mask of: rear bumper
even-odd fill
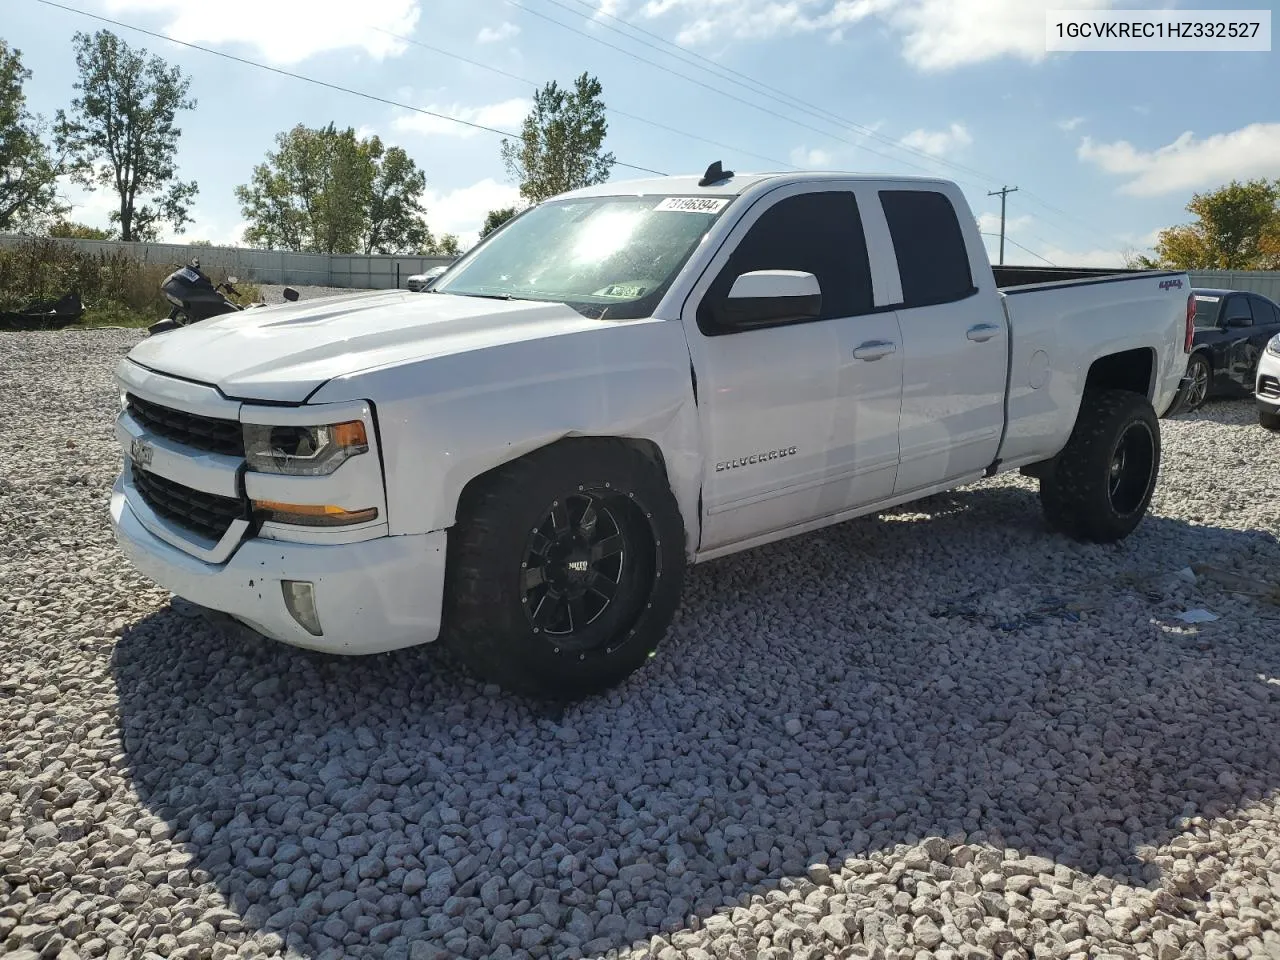
[[[352,544],[317,545],[258,539],[244,541],[226,563],[211,565],[161,540],[143,525],[126,497],[123,481],[117,481],[109,503],[113,530],[124,553],[141,573],[175,594],[198,605],[227,614],[266,637],[300,647],[335,654],[373,654],[436,640],[440,629],[444,577],[446,533],[442,531],[410,536],[384,536]],[[281,580],[311,581],[323,636],[313,636],[295,620],[284,604]]]

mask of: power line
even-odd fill
[[[878,133],[875,129],[848,119],[819,106],[813,105],[777,87],[773,87],[732,68],[719,64],[700,54],[613,14],[595,8],[586,0],[571,0],[592,13],[592,20],[602,27],[712,75],[792,108],[857,131],[868,137],[946,168],[967,173],[994,184],[1002,179],[970,166],[942,158]],[[1079,217],[1051,204],[1029,189],[1023,188],[1027,197],[1045,209],[1080,226],[1071,227],[1082,236],[1088,235],[1092,241],[1101,236],[1093,225]],[[677,51],[684,55],[679,57],[596,19],[597,15],[611,20]],[[566,29],[574,29],[525,7],[520,7]],[[577,15],[581,15],[565,6],[560,0],[545,1]],[[842,138],[822,131],[814,131],[846,143]],[[602,43],[599,39],[575,30],[584,36]],[[877,151],[868,151],[881,156],[889,156]],[[708,65],[704,66],[693,61],[689,57]],[[522,5],[506,0],[512,6]],[[916,164],[911,164],[918,169],[926,169]],[[649,63],[659,69],[660,65]]]
[[[686,81],[776,118],[897,163],[903,163],[930,174],[928,169],[918,164],[882,152],[863,144],[852,141],[723,90],[688,75],[661,65],[622,47],[571,26],[533,9],[516,0],[503,0],[509,5],[622,54],[633,59],[680,78]]]
[[[272,66],[193,43],[172,38],[163,34],[49,0],[36,0],[38,3],[155,38],[273,73],[372,101],[502,136],[518,139],[518,134],[418,107]],[[646,167],[615,160],[617,166],[665,177],[663,172]]]
[[[1006,238],[1007,242],[1032,255],[1043,261],[1051,266],[1058,266],[1056,263],[1028,248],[1018,243],[1011,238]],[[1002,235],[983,231],[980,231],[981,235],[987,237],[998,238]]]
[[[605,112],[609,113],[732,152],[754,157],[770,163],[794,169],[794,165],[739,147],[732,146],[615,108],[605,106]],[[534,88],[539,86],[536,82],[491,65],[427,43],[422,41],[375,26],[374,30],[401,41],[516,81]]]

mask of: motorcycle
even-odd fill
[[[198,258],[191,260],[187,266],[179,268],[165,278],[161,285],[161,292],[173,306],[168,317],[151,325],[148,329],[148,335],[155,335],[223,314],[267,306],[261,302],[243,306],[236,303],[227,296],[240,296],[235,286],[237,278],[233,276],[215,285],[201,270]],[[299,298],[298,291],[286,286],[283,292],[284,300],[292,302]]]

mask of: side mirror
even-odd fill
[[[741,328],[798,322],[817,319],[821,314],[822,297],[820,285],[815,275],[807,272],[786,270],[760,270],[742,274],[736,278],[727,297],[715,310],[715,318],[720,325],[732,328]]]
[[[299,299],[299,292],[290,287],[284,287],[282,294],[285,300],[291,302],[295,301]]]

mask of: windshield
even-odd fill
[[[587,316],[614,319],[633,319],[650,315],[682,266],[732,198],[724,196],[673,197],[633,196],[629,197],[595,197],[547,202],[526,212],[494,234],[444,276],[434,287],[433,293],[564,303]]]
[[[1216,326],[1221,306],[1222,297],[1217,296],[1195,294],[1195,308],[1194,327],[1199,328],[1212,328]]]

